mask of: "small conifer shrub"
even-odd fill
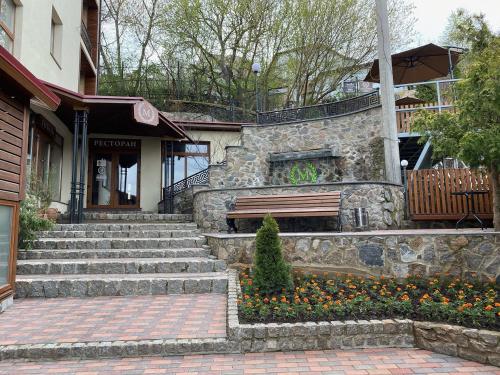
[[[256,238],[256,249],[254,261],[254,275],[253,279],[255,283],[255,287],[257,287],[261,293],[269,293],[278,292],[283,289],[290,290],[293,286],[290,264],[286,263],[282,254],[282,244],[279,235],[279,227],[276,221],[272,216],[268,214],[264,218],[262,227],[257,231]]]

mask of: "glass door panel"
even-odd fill
[[[130,153],[130,154],[123,153],[118,155],[117,172],[117,196],[119,206],[136,206],[138,202],[138,155]]]
[[[13,207],[5,206],[0,206],[0,287],[9,284],[9,269],[11,249],[12,227],[12,223]]]
[[[112,153],[97,153],[94,157],[92,167],[92,191],[91,204],[95,206],[112,206],[112,169]]]

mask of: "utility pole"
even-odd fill
[[[396,125],[395,99],[390,46],[390,35],[387,10],[387,0],[376,0],[376,6],[377,25],[378,45],[378,53],[380,80],[380,91],[382,107],[382,114],[385,162],[385,167],[386,181],[401,184],[400,160],[399,151],[399,142],[397,134]]]

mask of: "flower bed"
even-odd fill
[[[337,275],[333,277],[298,274],[294,277],[295,290],[272,294],[263,294],[254,286],[250,273],[246,271],[241,273],[240,282],[242,294],[238,301],[240,320],[247,323],[270,322],[291,322],[382,319],[387,318],[406,318],[417,320],[444,322],[470,327],[500,330],[500,305],[498,287],[494,282],[481,282],[477,280],[466,280],[444,275],[437,275],[432,278],[411,277],[401,280],[390,278],[366,278],[350,275]]]

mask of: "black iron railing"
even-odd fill
[[[81,37],[86,48],[90,56],[91,55],[92,57],[93,47],[86,25],[82,20],[81,23]]]
[[[158,206],[160,213],[173,213],[174,208],[173,205],[173,200],[176,194],[178,194],[194,185],[198,185],[207,184],[209,177],[207,168],[188,177],[170,186],[163,188],[163,199],[159,202]]]
[[[329,103],[308,106],[297,108],[292,108],[280,110],[258,113],[258,124],[266,124],[283,123],[324,118],[344,115],[375,107],[380,105],[380,98],[378,90],[364,95]]]

